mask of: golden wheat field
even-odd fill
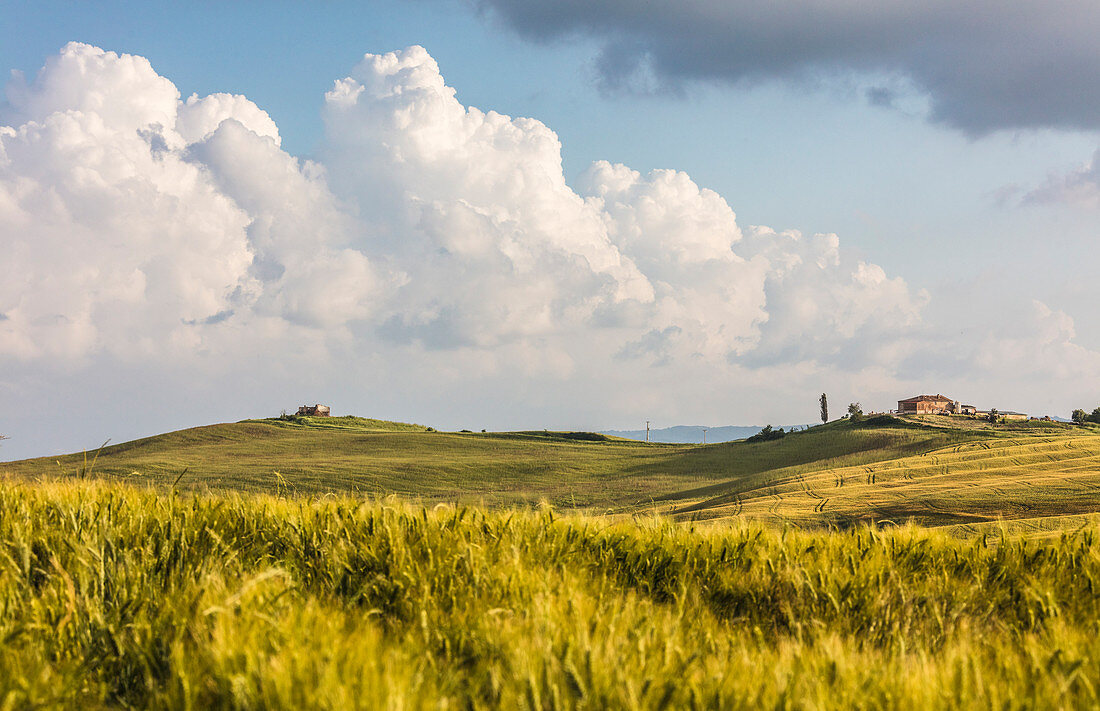
[[[933,528],[856,526],[844,531],[783,528],[735,520],[698,526],[662,518],[618,519],[541,511],[491,510],[441,504],[429,508],[355,498],[173,493],[110,483],[0,484],[0,708],[477,709],[608,709],[1088,708],[1100,704],[1100,537],[1092,526],[1047,540],[999,532],[964,539]]]

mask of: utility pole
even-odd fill
[[[650,431],[650,421],[646,420],[646,440],[647,444],[650,440],[649,429]]]

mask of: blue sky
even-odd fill
[[[1100,168],[1092,164],[1100,118],[1089,92],[1100,61],[1084,31],[1095,11],[1077,2],[1037,16],[1033,3],[1011,3],[990,30],[965,31],[967,6],[927,3],[893,18],[869,15],[859,24],[839,9],[813,23],[698,0],[670,22],[662,2],[627,12],[614,3],[539,5],[521,0],[358,3],[1,3],[0,66],[24,73],[32,99],[8,99],[0,120],[15,131],[74,109],[35,84],[36,73],[70,41],[148,60],[150,70],[188,95],[240,94],[268,116],[282,143],[262,161],[315,161],[325,175],[319,198],[293,217],[260,197],[275,189],[232,172],[261,149],[247,142],[270,133],[246,106],[217,114],[246,129],[179,138],[178,159],[219,192],[218,203],[197,202],[187,215],[233,203],[243,222],[217,238],[218,264],[245,260],[198,303],[177,305],[200,290],[185,279],[211,270],[198,264],[160,297],[151,285],[162,263],[190,259],[188,236],[149,247],[157,219],[170,229],[180,218],[119,205],[110,231],[74,197],[66,230],[39,234],[0,212],[0,244],[19,257],[8,265],[25,283],[0,294],[9,347],[0,337],[0,396],[45,402],[38,426],[0,417],[4,459],[86,446],[102,434],[119,439],[208,420],[250,416],[304,399],[333,399],[336,411],[415,420],[444,427],[633,427],[637,418],[722,424],[806,420],[820,389],[882,409],[914,390],[949,391],[986,405],[1059,414],[1100,401],[1100,388],[1088,375],[1100,349],[1100,311],[1094,307]],[[447,140],[443,155],[421,154],[415,176],[378,146],[420,146],[376,105],[340,106],[324,96],[362,60],[421,44],[429,57],[401,56],[453,88],[459,106],[539,120],[561,143],[560,187],[497,200],[478,175],[484,164],[498,192],[523,177],[555,170],[552,154]],[[36,294],[56,281],[67,239],[122,252],[100,275],[138,254],[126,274],[141,274],[124,307],[97,300],[108,288],[86,278],[57,286],[58,304],[34,306]],[[41,141],[21,154],[11,143],[6,188],[28,216],[40,205],[15,187],[33,176],[41,195],[52,194],[48,180],[93,169]],[[735,245],[722,276],[700,263],[669,274],[650,250],[705,250],[682,224]],[[494,233],[495,257],[453,239],[470,223],[454,210],[460,205],[526,236],[533,252],[517,262],[513,233]],[[355,285],[340,317],[319,313],[288,281],[308,278]],[[255,369],[256,352],[320,342],[309,377],[297,366]],[[293,262],[302,247],[333,250],[332,265],[364,260],[358,276]],[[89,426],[86,408],[130,411],[152,390],[148,416],[118,416],[110,427]],[[144,86],[113,84],[107,101],[145,106]],[[531,207],[545,200],[556,215],[588,199],[588,211],[559,226]],[[838,235],[837,261],[805,252],[816,233]],[[354,76],[359,85],[413,81],[375,65]],[[796,285],[779,266],[793,260],[828,265]],[[407,211],[435,203],[441,237]],[[409,261],[431,249],[465,257],[429,267]],[[751,230],[752,226],[803,234],[795,248]],[[534,268],[559,261],[586,260],[592,274]],[[170,339],[193,358],[166,358],[148,341]],[[392,213],[373,197],[387,189],[412,201]],[[130,178],[163,187],[164,179],[135,162]],[[1005,41],[1022,31],[1035,41],[1018,56]],[[51,319],[81,326],[65,332],[33,330]],[[628,167],[640,178],[591,167],[595,160]],[[645,223],[650,203],[679,218]],[[349,358],[370,364],[370,373],[333,364]],[[692,184],[686,188],[655,168],[680,171]],[[89,91],[95,78],[86,71],[71,92]],[[282,270],[277,278],[260,275],[265,258]],[[284,238],[267,233],[289,224],[305,225]],[[882,272],[872,291],[861,263]],[[715,192],[736,215],[736,225],[710,197]],[[882,107],[867,99],[875,89],[894,103]],[[600,236],[569,241],[572,231],[591,229]],[[1046,57],[1052,76],[1030,76]],[[41,345],[55,336],[71,355]],[[317,187],[306,167],[293,180]],[[812,290],[828,295],[808,313]]]

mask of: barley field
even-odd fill
[[[995,530],[967,537],[916,527],[809,530],[738,520],[686,524],[659,517],[611,518],[526,509],[415,506],[390,499],[189,493],[110,482],[0,483],[0,708],[479,709],[729,708],[824,709],[1086,708],[1100,705],[1100,530],[1090,526],[1041,539]]]

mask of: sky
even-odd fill
[[[1092,274],[1100,255],[1100,46],[1094,40],[1100,7],[1081,0],[859,3],[842,0],[796,0],[790,3],[449,0],[394,2],[47,2],[0,2],[0,69],[9,70],[0,104],[0,407],[0,461],[79,450],[194,425],[276,415],[305,403],[328,403],[333,411],[459,429],[599,429],[814,421],[822,391],[838,415],[852,400],[881,411],[916,393],[941,393],[983,407],[1058,415],[1100,404],[1100,287]]]

